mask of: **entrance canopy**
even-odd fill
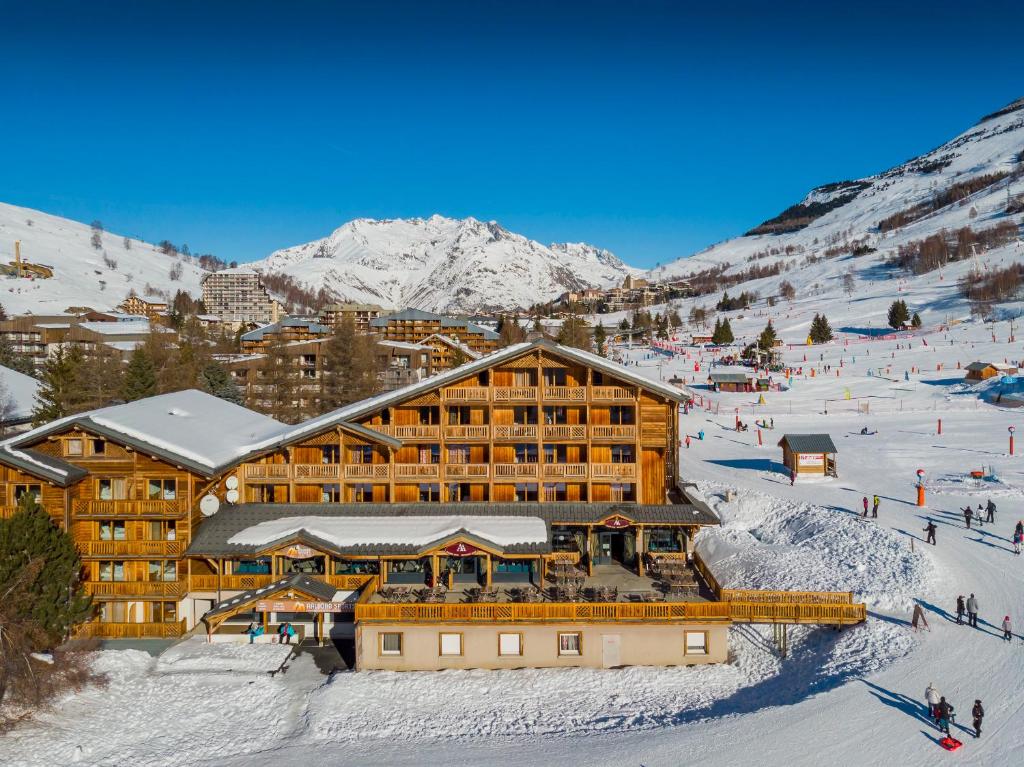
[[[303,574],[293,574],[260,588],[245,591],[219,603],[201,617],[201,621],[206,624],[208,631],[212,632],[225,620],[241,612],[254,608],[258,601],[284,597],[290,600],[305,600],[315,602],[341,602],[353,592],[341,592],[323,581]]]

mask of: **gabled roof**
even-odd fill
[[[299,437],[328,429],[339,423],[348,422],[401,402],[538,349],[547,351],[637,385],[677,402],[681,402],[690,399],[689,395],[676,387],[644,377],[623,366],[592,353],[554,343],[544,339],[512,345],[455,368],[400,388],[359,401],[296,425],[283,437],[287,441],[293,441]]]
[[[435,333],[423,339],[420,343],[427,346],[433,339],[452,348],[460,351],[466,356],[467,360],[474,360],[479,359],[482,355],[456,339],[443,334]]]
[[[76,427],[181,466],[204,476],[213,476],[253,452],[251,445],[271,440],[291,428],[271,418],[197,390],[185,390],[95,410],[60,419],[0,443],[0,461],[20,461],[35,465],[40,462],[26,449],[50,436]]]
[[[292,574],[265,586],[240,593],[220,602],[202,616],[202,621],[227,613],[234,612],[244,605],[258,600],[271,598],[275,594],[291,592],[297,592],[320,601],[332,601],[337,593],[337,589],[321,580],[305,574]]]
[[[791,451],[801,453],[838,453],[837,449],[828,434],[785,434],[777,445],[782,446],[787,443]]]
[[[0,449],[0,462],[60,486],[67,487],[81,480],[89,473],[85,470],[58,457],[50,456],[36,450],[30,449],[11,451]]]

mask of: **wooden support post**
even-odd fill
[[[483,559],[485,570],[485,588],[489,589],[491,586],[492,575],[491,568],[491,559],[490,554],[485,554]]]
[[[643,525],[637,525],[635,535],[635,552],[637,559],[637,572],[638,576],[643,577],[645,573],[644,562],[644,544]]]

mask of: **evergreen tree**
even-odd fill
[[[50,646],[37,648],[43,650],[63,642],[69,635],[74,625],[86,619],[91,611],[90,599],[82,593],[80,579],[82,565],[71,535],[60,529],[40,505],[33,493],[24,493],[19,500],[17,511],[7,519],[0,519],[0,594],[6,594],[23,570],[31,568],[33,576],[28,586],[29,599],[21,608],[45,633],[50,642]]]
[[[621,331],[626,331],[630,330],[630,324],[627,318],[623,317],[621,321],[619,322],[618,327]]]
[[[262,389],[259,404],[261,410],[272,417],[286,423],[294,423],[302,419],[302,414],[299,407],[299,396],[296,364],[297,358],[289,354],[287,346],[280,338],[275,338],[265,350],[261,373],[259,379]]]
[[[15,351],[11,342],[5,335],[0,338],[0,366],[6,367],[29,376],[36,377],[39,375],[39,371],[32,359],[25,355]]]
[[[733,343],[735,339],[728,318],[725,318],[720,321],[716,319],[716,323],[712,338],[712,342],[718,345],[727,345]]]
[[[41,373],[41,385],[37,392],[32,413],[33,425],[38,426],[78,412],[81,399],[78,374],[82,359],[80,350],[76,347],[60,347],[45,361]]]
[[[659,314],[655,323],[656,331],[656,337],[660,340],[667,340],[669,335],[668,318],[663,314]]]
[[[669,327],[674,331],[682,326],[682,320],[677,309],[672,308],[668,315],[668,319]]]
[[[607,334],[602,324],[600,321],[595,329],[593,338],[597,353],[601,356],[606,356]]]
[[[211,362],[204,367],[200,375],[200,386],[202,390],[216,397],[235,404],[244,405],[244,399],[243,394],[226,369],[217,362]]]
[[[526,337],[526,332],[518,323],[517,318],[508,319],[503,316],[499,320],[498,326],[499,342],[500,346],[504,347],[523,342]]]
[[[120,401],[124,367],[120,353],[103,344],[97,344],[91,349],[82,353],[81,360],[77,373],[78,389],[78,401],[75,407],[75,413],[109,406]]]
[[[765,351],[770,351],[774,346],[777,336],[771,320],[770,319],[758,338],[757,345],[758,349]]]
[[[904,300],[896,300],[891,305],[888,312],[888,322],[889,326],[895,329],[899,329],[910,320],[910,316],[908,308]]]
[[[922,326],[922,321],[919,314],[916,312],[912,315],[911,324],[914,329],[920,329]]]
[[[589,351],[592,345],[592,338],[587,324],[581,317],[574,313],[570,313],[568,317],[564,319],[558,333],[557,342],[562,345]]]
[[[812,321],[809,335],[812,342],[816,344],[827,343],[833,339],[833,332],[827,319],[823,314],[816,314]]]
[[[155,395],[157,391],[156,375],[152,359],[144,346],[139,346],[133,351],[124,375],[121,388],[121,397],[126,402],[134,401]]]
[[[320,398],[320,409],[324,412],[338,408],[346,404],[372,396],[380,387],[380,374],[382,370],[376,343],[372,336],[357,334],[353,321],[346,319],[337,325],[334,333],[322,346],[323,359]]]

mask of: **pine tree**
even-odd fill
[[[38,426],[63,417],[79,412],[79,404],[81,399],[78,378],[78,372],[82,359],[80,350],[76,347],[59,347],[46,359],[41,372],[41,385],[37,392],[32,413],[33,425]]]
[[[261,373],[259,379],[262,389],[260,400],[261,409],[270,416],[285,423],[294,423],[300,420],[302,415],[299,408],[296,358],[288,353],[287,345],[279,338],[275,338],[265,350]]]
[[[774,347],[777,336],[771,320],[769,320],[766,326],[762,331],[758,339],[757,346],[761,351],[769,351]]]
[[[320,410],[326,412],[373,395],[379,390],[382,369],[375,340],[370,336],[356,333],[354,324],[349,318],[336,325],[334,334],[322,345],[323,360],[321,381]]]
[[[657,316],[657,319],[655,323],[656,331],[656,337],[660,340],[668,340],[668,318],[663,314]]]
[[[121,398],[126,402],[130,402],[155,395],[157,392],[155,371],[152,360],[144,346],[139,346],[132,353],[122,381],[121,392]]]
[[[909,310],[904,300],[896,300],[891,305],[888,312],[888,323],[891,328],[898,329],[904,326],[910,319]]]
[[[564,319],[558,333],[557,340],[559,344],[584,350],[589,351],[592,345],[592,338],[587,324],[581,317],[574,313],[570,313],[568,317]]]
[[[77,412],[107,407],[120,401],[124,368],[120,353],[103,344],[96,344],[94,348],[82,353],[81,362],[77,370],[78,394]]]
[[[240,405],[244,404],[243,394],[226,369],[217,362],[210,362],[202,371],[200,375],[200,386],[202,390],[214,396],[229,402]]]
[[[833,333],[826,317],[822,314],[816,314],[812,321],[809,335],[812,342],[816,344],[827,343],[833,339]]]
[[[2,366],[33,377],[39,376],[39,371],[31,358],[15,351],[11,342],[6,336],[0,336],[0,366]]]
[[[595,329],[593,338],[597,353],[601,356],[606,356],[607,334],[602,324],[600,321]]]
[[[627,318],[623,317],[618,324],[618,328],[623,331],[630,331],[630,324]]]
[[[72,537],[56,525],[53,520],[39,504],[34,493],[24,493],[19,500],[18,509],[11,517],[0,520],[0,594],[5,594],[23,570],[32,567],[34,576],[27,587],[31,597],[23,607],[29,617],[39,625],[51,642],[51,647],[65,641],[74,625],[86,619],[91,611],[90,599],[82,593],[79,577],[82,565]]]
[[[728,318],[725,318],[720,321],[716,319],[716,322],[712,337],[712,342],[717,345],[727,345],[733,343],[735,339]]]
[[[922,326],[922,321],[920,315],[916,312],[912,315],[911,324],[914,329],[920,329]]]

